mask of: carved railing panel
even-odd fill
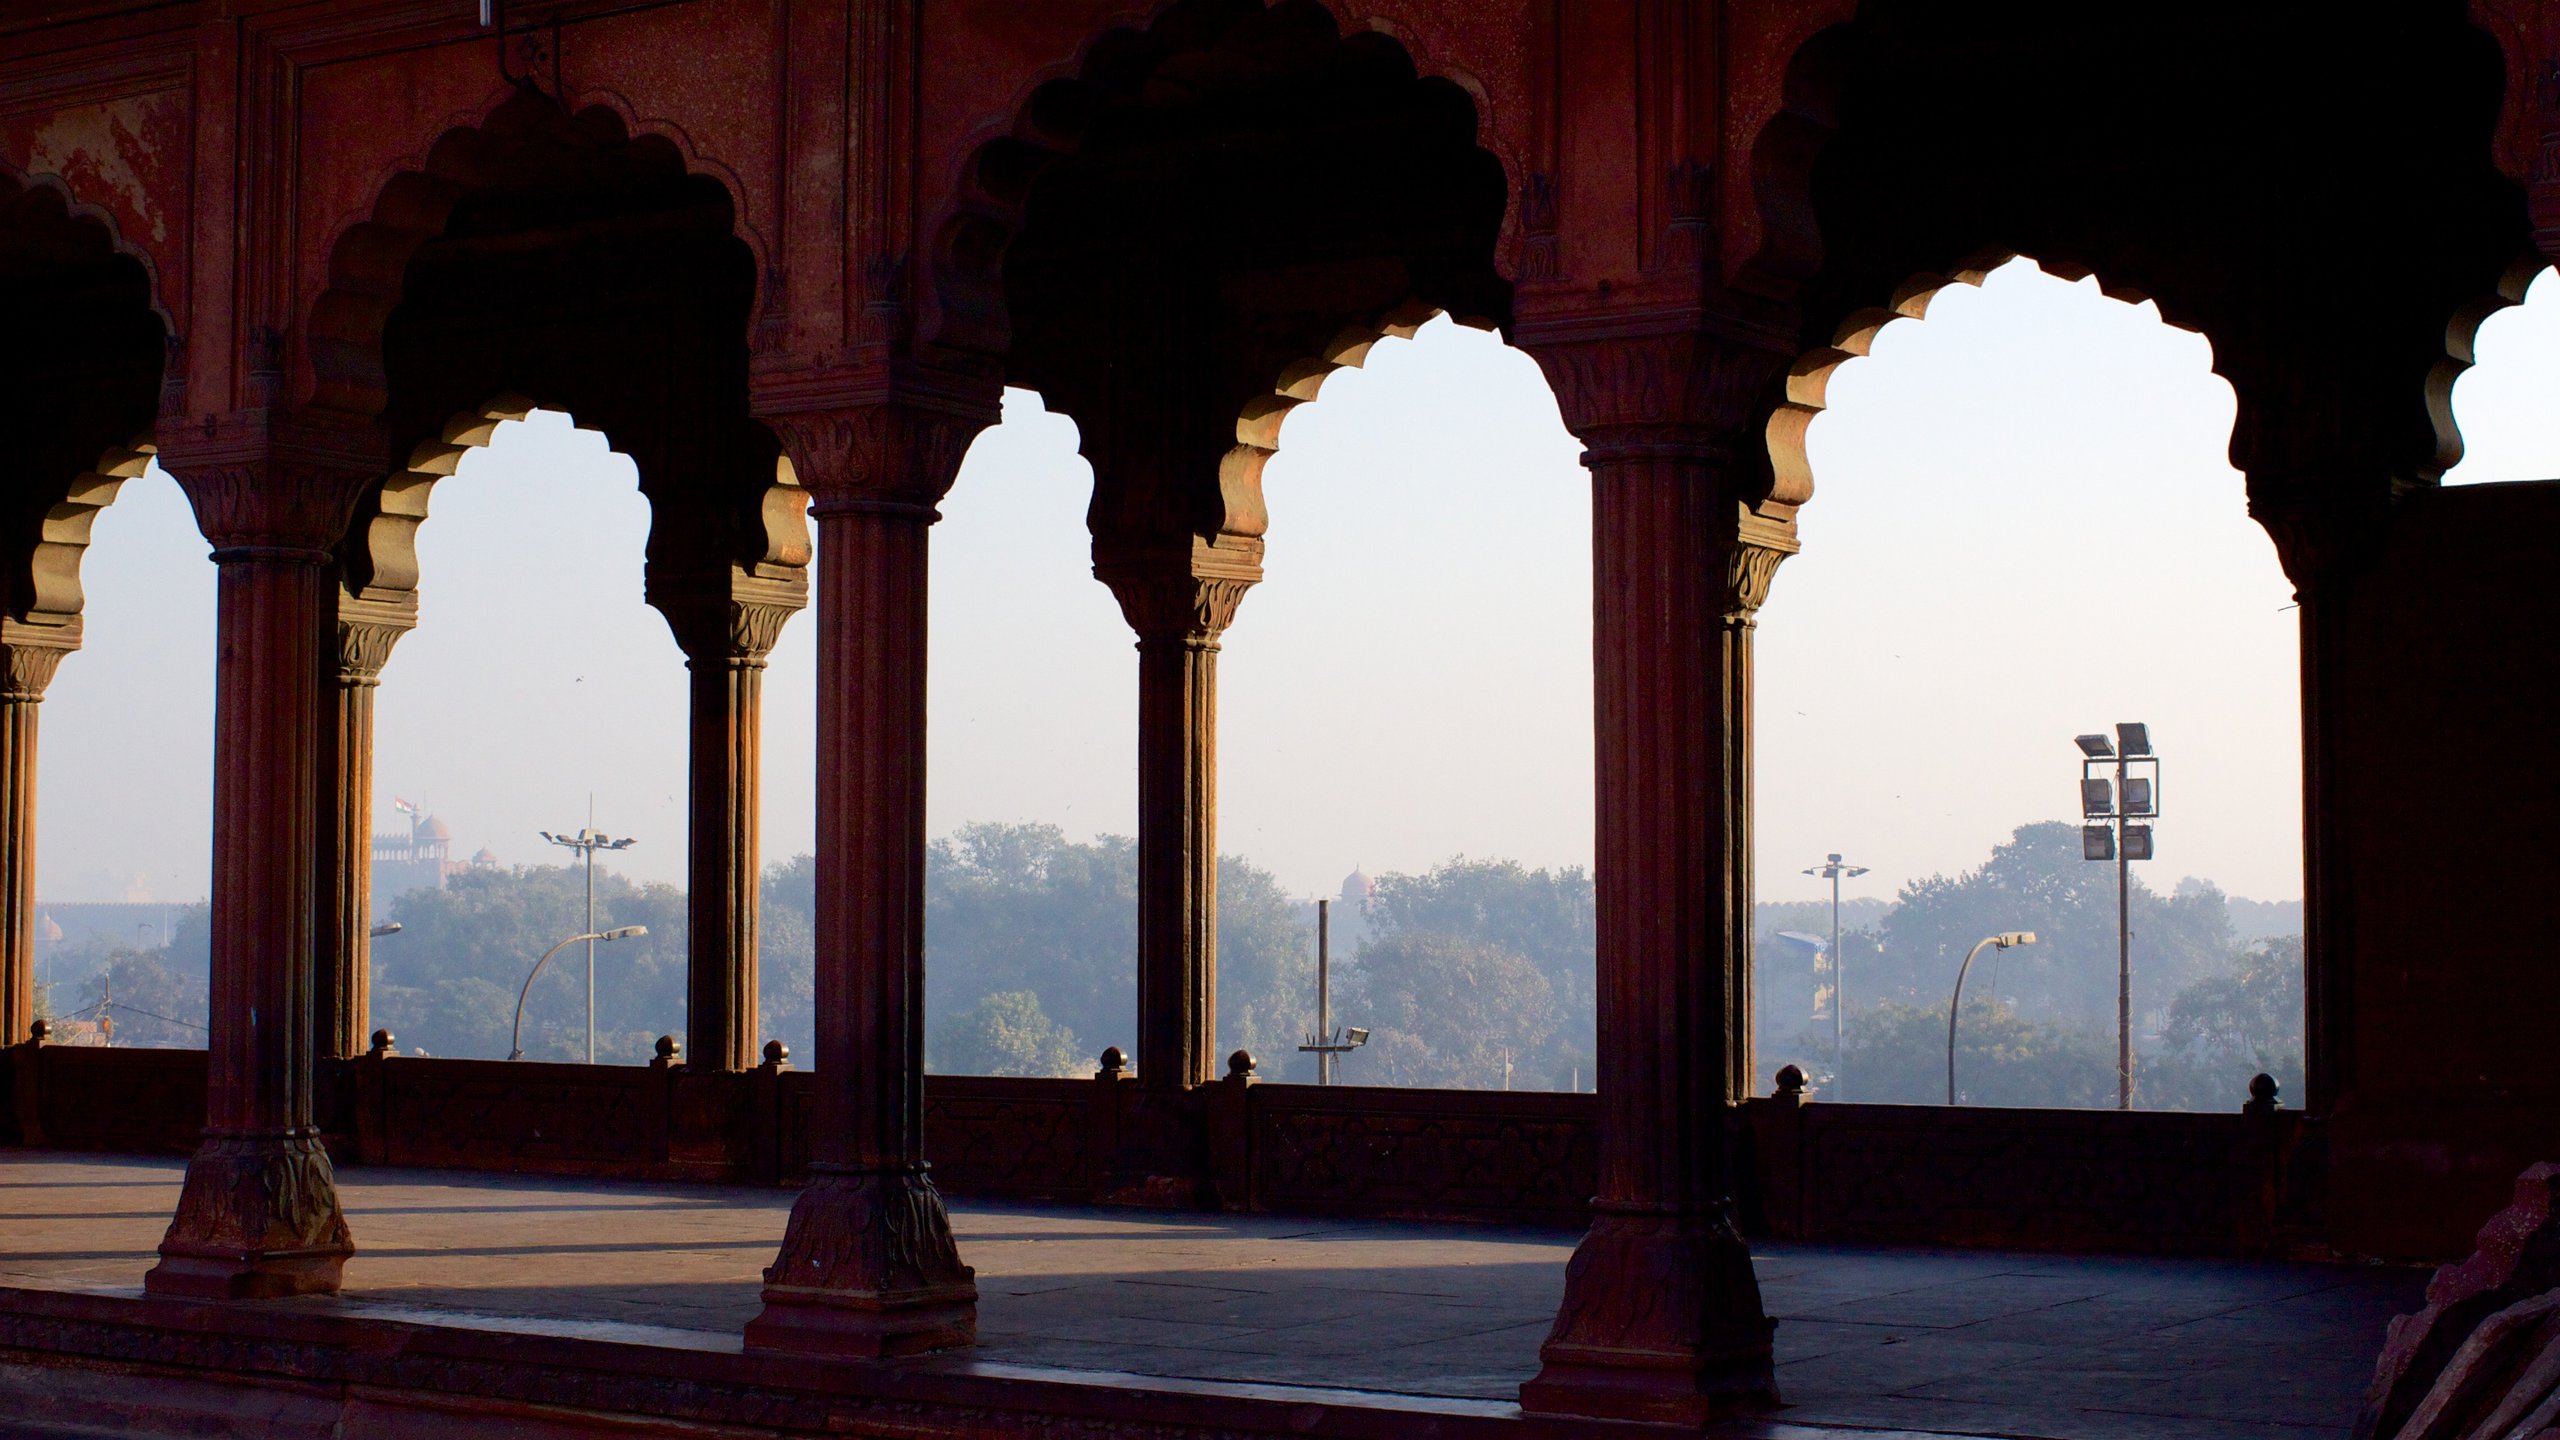
[[[1576,1224],[1586,1219],[1597,1173],[1597,1098],[1591,1095],[1263,1085],[1252,1090],[1250,1145],[1256,1208],[1434,1218],[1476,1218]]]
[[[932,1076],[925,1086],[924,1137],[936,1184],[947,1193],[1023,1199],[1090,1199],[1096,1182],[1089,1147],[1093,1081]]]
[[[663,1160],[666,1128],[666,1083],[664,1073],[646,1068],[522,1062],[393,1060],[380,1066],[385,1164],[431,1166],[475,1166],[573,1173],[643,1173]]]

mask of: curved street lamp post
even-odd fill
[[[646,927],[634,925],[606,931],[573,935],[560,941],[538,959],[521,988],[511,1033],[511,1052],[508,1060],[520,1060],[523,1054],[520,1043],[522,1014],[531,985],[548,961],[562,949],[581,942],[608,942],[644,936],[648,933]],[[589,1056],[588,1063],[592,1063],[592,1015],[590,1011],[589,1026]],[[590,996],[592,996],[592,980],[590,971]]]
[[[2004,949],[2036,943],[2035,932],[2004,932],[1981,940],[1971,950],[1960,967],[1951,1001],[1949,1022],[1947,1103],[1951,1106],[1956,1103],[1955,1067],[1957,1024],[1963,986],[1971,964],[1985,947]]]

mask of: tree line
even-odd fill
[[[1755,1014],[1760,1088],[1782,1063],[1802,1065],[1822,1095],[1931,1104],[1945,1098],[1947,995],[1963,953],[1985,934],[2031,928],[2038,944],[1985,957],[1969,983],[1956,1060],[1962,1097],[1974,1104],[2093,1106],[2114,1103],[2115,892],[2112,868],[2081,861],[2075,826],[2026,825],[1976,870],[1913,881],[1892,902],[1852,902],[1835,965],[1828,903],[1760,905]],[[1422,873],[1380,876],[1360,918],[1366,939],[1335,963],[1332,1018],[1371,1034],[1336,1070],[1342,1083],[1463,1088],[1592,1089],[1596,1046],[1595,895],[1588,872],[1457,857]],[[1056,826],[977,823],[932,843],[927,861],[926,1066],[937,1073],[1088,1075],[1108,1045],[1135,1055],[1136,850],[1128,837],[1070,838]],[[2224,896],[2193,881],[2164,896],[2137,882],[2132,895],[2140,1048],[2138,1103],[2151,1108],[2231,1108],[2259,1069],[2299,1094],[2302,954],[2298,937],[2237,943]],[[531,959],[584,923],[584,874],[568,865],[462,872],[444,888],[401,895],[385,915],[403,928],[374,942],[373,1017],[410,1054],[503,1059]],[[1315,1012],[1313,908],[1248,859],[1220,858],[1217,1021],[1220,1050],[1251,1050],[1265,1079],[1312,1081],[1312,1057],[1298,1053]],[[645,1063],[658,1036],[685,1032],[685,901],[680,889],[598,872],[598,926],[646,925],[647,936],[597,946],[597,1058],[606,1063]],[[199,906],[156,951],[114,946],[54,957],[56,1013],[95,1012],[111,988],[119,1044],[202,1045],[209,932]],[[813,1025],[815,867],[805,854],[769,868],[762,885],[761,991],[763,1030],[808,1063]],[[568,1061],[585,1054],[585,956],[572,946],[525,993],[521,1044],[527,1058]],[[1844,1055],[1835,1070],[1830,1034],[1845,977]]]

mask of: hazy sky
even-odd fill
[[[2021,263],[1937,297],[1925,322],[1897,324],[1837,377],[1811,442],[1819,489],[1760,621],[1759,889],[1764,900],[1820,894],[1798,871],[1835,849],[1872,868],[1848,893],[1888,895],[1910,878],[1974,866],[2019,823],[2072,815],[2076,732],[2142,719],[2166,758],[2155,885],[2195,874],[2257,899],[2300,895],[2295,630],[2289,588],[2225,458],[2233,402],[2202,338]],[[1388,342],[1291,417],[1266,480],[1273,522],[1265,582],[1248,596],[1222,655],[1222,840],[1302,893],[1331,892],[1347,869],[1417,870],[1456,853],[1586,865],[1591,855],[1588,484],[1536,365],[1490,336],[1437,322],[1412,342]],[[621,865],[641,878],[682,879],[685,672],[665,625],[639,599],[647,506],[604,439],[547,416],[511,427],[437,491],[421,537],[425,619],[396,649],[379,694],[378,816],[404,796],[444,817],[463,856],[485,845],[510,864],[549,859],[534,831],[597,824],[640,840]],[[1134,650],[1107,590],[1092,579],[1082,515],[1091,484],[1071,422],[1012,392],[1003,425],[979,437],[934,534],[930,824],[936,835],[975,819],[1054,822],[1079,837],[1134,828]],[[39,886],[51,900],[202,896],[209,844],[213,573],[181,496],[155,472],[100,517],[88,561],[88,648],[64,663],[42,718]],[[2560,286],[2538,284],[2528,305],[2492,319],[2456,399],[2472,455],[2454,480],[2536,478],[2559,470],[2560,418],[2540,403],[2560,373]],[[790,624],[767,672],[767,858],[810,846],[814,621]]]

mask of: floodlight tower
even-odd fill
[[[595,950],[594,861],[597,850],[621,851],[636,843],[631,837],[616,839],[595,830],[591,824],[572,836],[538,832],[545,841],[582,854],[585,860],[586,918],[584,927],[586,943],[586,1064],[595,1063]]]
[[[2132,1066],[2130,1007],[2129,863],[2153,858],[2153,831],[2147,822],[2159,816],[2160,761],[2152,749],[2144,723],[2118,723],[2113,743],[2104,733],[2078,735],[2075,741],[2083,753],[2082,793],[2084,860],[2117,862],[2119,874],[2119,1110],[2130,1110]],[[2113,779],[2091,773],[2113,767]]]
[[[1868,867],[1845,865],[1840,853],[1828,854],[1825,865],[1806,869],[1801,873],[1831,880],[1833,920],[1831,946],[1831,961],[1833,969],[1834,1063],[1832,1083],[1833,1100],[1845,1099],[1843,1077],[1845,1072],[1843,1015],[1845,1008],[1844,966],[1841,951],[1841,878],[1868,874]]]

